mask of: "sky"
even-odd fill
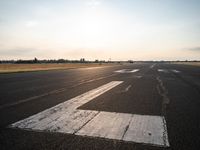
[[[0,0],[0,59],[32,59],[36,57],[39,59],[57,59],[61,58],[68,59],[77,59],[84,58],[88,60],[93,60],[97,59],[102,60],[188,60],[200,60],[200,0]]]

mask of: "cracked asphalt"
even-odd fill
[[[0,149],[4,150],[11,149],[74,149],[91,149],[108,150],[113,149],[120,150],[124,149],[139,150],[148,150],[152,149],[159,150],[163,149],[182,150],[195,150],[200,149],[200,108],[200,67],[188,65],[163,63],[135,63],[109,67],[61,70],[57,70],[33,72],[22,73],[0,74],[0,126]],[[111,81],[125,81],[115,88],[97,97],[85,104],[79,107],[79,109],[86,110],[94,110],[110,112],[129,113],[143,115],[153,115],[164,116],[166,120],[168,138],[170,145],[168,148],[145,144],[115,140],[81,136],[69,134],[42,132],[37,132],[29,130],[13,129],[7,127],[15,122],[26,118],[70,99],[107,83]],[[114,71],[124,69],[130,70],[139,69],[139,71],[131,73],[118,73]]]

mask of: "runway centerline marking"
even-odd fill
[[[77,108],[110,90],[119,85],[123,83],[123,81],[112,81],[97,88],[89,91],[71,99],[27,118],[19,121],[8,126],[12,128],[17,128],[29,130],[40,131],[57,132],[85,136],[98,137],[119,140],[150,144],[158,146],[167,147],[169,146],[168,138],[166,132],[166,127],[165,118],[162,116],[156,116],[140,115],[124,113],[110,112],[101,111],[85,110],[81,110]]]
[[[175,73],[180,73],[180,71],[178,70],[172,69],[171,71]]]
[[[158,72],[162,72],[166,73],[170,72],[166,69],[158,69]]]
[[[180,71],[175,69],[158,69],[158,73],[159,72],[169,73],[171,71],[175,73],[180,73]]]
[[[131,85],[127,86],[129,87],[125,87],[127,88],[123,91],[125,92],[129,91],[129,89],[133,86]]]
[[[156,64],[152,64],[150,67],[152,70]]]
[[[120,69],[122,70],[117,70],[113,72],[120,73],[131,73],[138,72],[140,70],[138,69]]]

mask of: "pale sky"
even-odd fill
[[[42,59],[55,59],[59,58],[70,59],[77,59],[84,58],[90,60],[100,59],[101,60],[107,60],[110,58],[113,60],[173,60],[200,60],[200,0],[0,0],[0,59],[31,59],[35,57]]]

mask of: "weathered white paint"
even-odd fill
[[[164,69],[158,69],[158,72],[163,72],[168,73],[168,70]]]
[[[124,69],[115,71],[113,72],[122,73],[133,73],[139,71],[139,69]]]
[[[86,70],[97,69],[107,67],[109,66],[105,66],[103,67],[89,67],[77,68],[80,70]]]
[[[130,122],[132,115],[133,114],[127,114],[111,112],[101,112],[93,119],[81,129],[77,132],[77,135],[85,135],[95,137],[101,137],[105,138],[122,140],[122,138],[126,129]]]
[[[158,69],[158,73],[159,72],[169,73],[170,70],[164,69]],[[180,73],[180,71],[179,70],[171,69],[172,72],[176,73]]]
[[[134,79],[134,77],[137,78],[142,78],[142,76],[132,76]]]
[[[174,70],[170,70],[175,73],[180,73],[180,71],[178,70],[172,69]]]
[[[78,110],[77,108],[82,105],[86,103],[104,93],[118,85],[122,83],[122,81],[113,81],[109,83],[85,93],[65,102],[59,104],[53,107],[43,111],[39,113],[21,121],[15,123],[11,125],[11,127],[24,128],[28,129],[43,130],[47,130],[51,131],[51,129],[55,130],[54,126],[59,124],[61,125],[56,128],[64,128],[65,124],[64,123],[65,121],[66,125],[69,121],[71,125],[72,123],[78,121],[75,119],[81,120],[79,125],[78,123],[77,126],[81,127],[82,123],[82,120],[89,116],[94,116],[97,112],[95,111],[91,111],[91,115],[90,112],[87,117],[87,112],[83,110]],[[72,133],[74,129],[71,128],[69,132],[70,133]],[[84,122],[87,122],[87,118],[86,121]],[[90,117],[88,118],[91,119]]]
[[[129,89],[133,86],[130,85],[127,87],[126,88],[124,91],[125,92],[129,91]]]
[[[154,68],[155,64],[153,64],[149,67],[152,69]]]
[[[92,90],[55,106],[25,119],[10,125],[10,127],[26,129],[43,131],[56,132],[67,133],[85,136],[98,137],[128,141],[142,143],[151,144],[159,146],[169,146],[167,135],[166,125],[164,117],[158,116],[154,116],[136,115],[124,113],[109,112],[99,111],[83,110],[77,109],[79,107],[104,93],[122,83],[124,81],[113,81],[109,83]]]
[[[130,71],[132,73],[139,71],[139,69],[132,69],[134,70]]]
[[[125,135],[124,136],[123,140],[128,141],[134,141],[140,143],[150,143],[154,145],[169,146],[168,138],[166,132],[166,126],[164,117],[158,116],[137,115],[136,115],[133,115],[132,119],[129,125],[129,127]]]
[[[165,119],[161,116],[157,116],[139,115],[122,113],[110,112],[104,112],[102,111],[99,113],[84,126],[75,134],[78,135],[96,137],[121,140],[126,141],[156,145],[165,147],[169,147],[168,136],[167,136]]]

